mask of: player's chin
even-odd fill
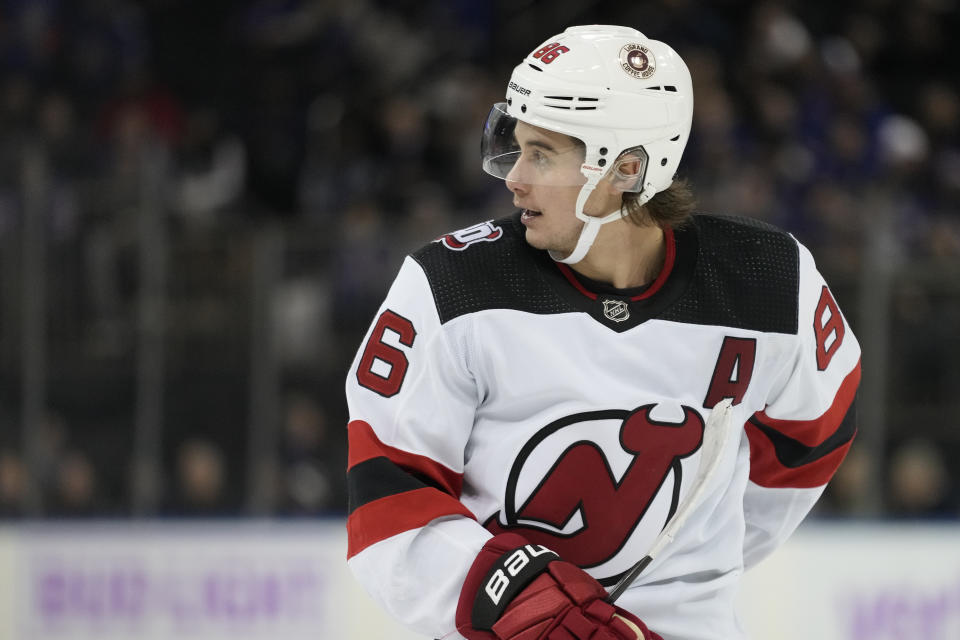
[[[532,228],[528,226],[525,231],[525,239],[528,244],[537,249],[544,250],[550,249],[548,239],[542,230]]]
[[[573,252],[566,244],[557,242],[555,238],[549,237],[547,235],[528,228],[525,235],[526,242],[535,249],[549,252],[560,255],[567,255]]]

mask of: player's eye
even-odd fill
[[[530,158],[534,165],[540,168],[545,168],[549,166],[550,160],[548,156],[538,149],[533,149],[530,154]]]

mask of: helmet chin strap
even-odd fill
[[[573,251],[565,257],[561,257],[561,254],[552,251],[548,252],[553,260],[567,264],[574,264],[579,262],[584,258],[594,242],[602,225],[622,218],[625,214],[621,208],[602,216],[587,216],[583,211],[586,202],[599,180],[597,176],[590,176],[581,189],[576,202],[575,214],[577,218],[584,222],[579,235],[577,243]]]

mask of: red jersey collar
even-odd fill
[[[649,298],[662,288],[673,269],[676,258],[676,245],[673,230],[667,226],[664,230],[664,239],[666,247],[664,263],[658,275],[650,285],[641,293],[628,299],[632,302]],[[596,300],[599,294],[588,289],[576,276],[571,268],[564,263],[554,262],[567,280],[576,290],[591,300]]]

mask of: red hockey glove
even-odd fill
[[[663,640],[660,636],[648,630],[641,620],[629,612],[603,601],[607,594],[603,587],[587,573],[574,565],[560,560],[558,555],[544,547],[530,544],[518,534],[506,533],[494,537],[486,543],[469,571],[461,593],[456,614],[457,631],[470,640]]]

